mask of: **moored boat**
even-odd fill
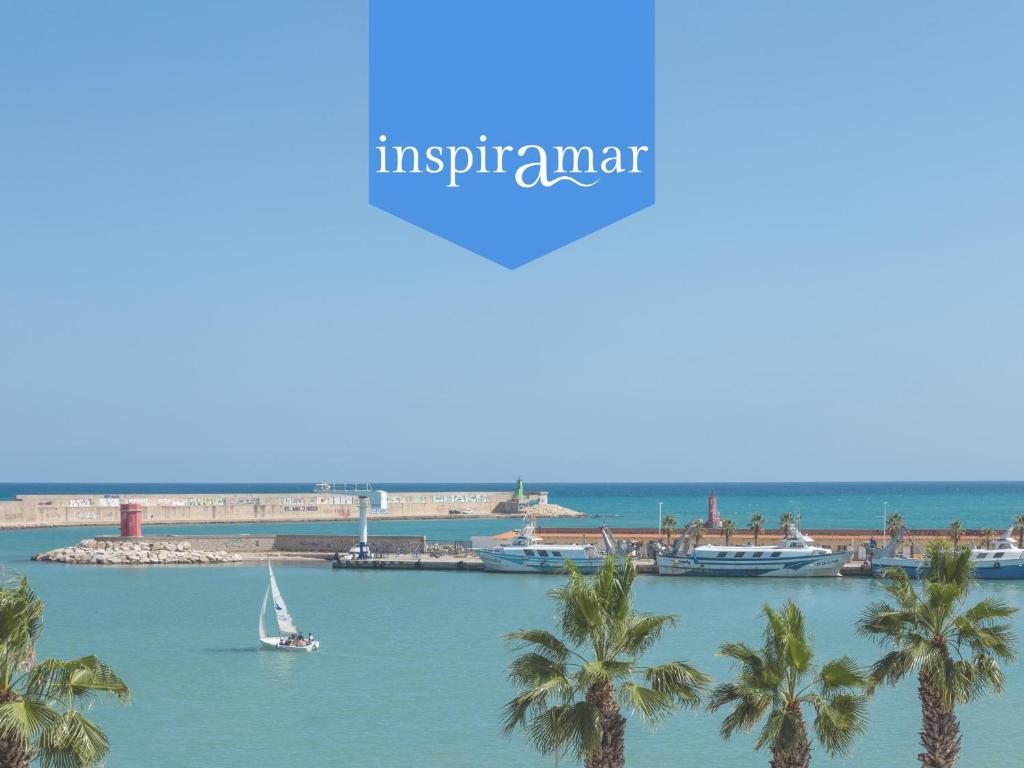
[[[990,547],[973,549],[971,556],[975,578],[982,580],[1017,580],[1024,579],[1024,549],[1019,547],[1013,536],[1015,526],[1011,525]],[[895,532],[891,541],[886,547],[879,549],[868,549],[871,562],[872,576],[883,576],[891,569],[901,569],[912,578],[926,578],[929,570],[927,558],[901,556],[897,554],[909,532],[905,527]]]
[[[259,639],[263,647],[284,651],[300,651],[307,652],[319,650],[320,643],[311,634],[305,635],[297,628],[277,584],[272,567],[268,560],[269,585],[261,606],[259,618]],[[272,600],[277,626],[281,635],[277,636],[268,635],[264,625],[264,616],[269,600]]]
[[[669,576],[762,577],[837,577],[843,565],[850,557],[850,552],[834,552],[830,549],[816,545],[811,537],[804,535],[793,525],[787,526],[785,537],[775,545],[765,546],[702,545],[694,548],[689,539],[693,527],[691,524],[677,540],[672,550],[658,554],[656,560],[659,575]]]
[[[602,526],[603,548],[590,544],[545,544],[543,540],[535,535],[536,528],[533,516],[528,513],[523,519],[523,525],[507,545],[492,547],[478,547],[473,550],[483,562],[485,571],[508,573],[567,573],[569,562],[581,573],[593,573],[600,568],[609,552],[618,554],[615,540],[607,526]]]

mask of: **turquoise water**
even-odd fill
[[[528,487],[549,489],[551,501],[608,521],[613,526],[656,526],[658,502],[663,502],[663,512],[683,521],[706,515],[708,493],[717,491],[720,513],[743,526],[756,511],[772,522],[785,512],[798,512],[807,528],[836,527],[875,528],[881,525],[883,503],[887,502],[889,511],[899,511],[912,528],[946,527],[953,519],[960,519],[965,526],[1003,528],[1015,515],[1024,514],[1024,482],[774,483],[528,483]],[[12,483],[0,484],[0,499],[11,498],[18,493],[190,493],[213,492],[257,493],[311,491],[312,482],[284,484],[49,484]],[[511,490],[512,484],[470,484],[460,483],[409,484],[381,483],[377,487],[390,490]],[[448,528],[452,533],[441,538],[467,538],[473,533],[485,534],[493,531],[468,521],[451,522]],[[559,525],[594,525],[594,520],[560,521]]]
[[[283,565],[276,569],[291,608],[303,628],[314,631],[324,643],[320,654],[285,654],[256,650],[257,614],[266,584],[263,566],[91,568],[29,562],[28,555],[97,533],[96,528],[0,532],[0,558],[7,571],[24,572],[47,603],[47,621],[41,653],[68,656],[96,652],[125,678],[136,693],[133,706],[101,705],[93,712],[114,740],[111,768],[204,766],[230,768],[278,765],[371,767],[392,765],[469,767],[553,765],[535,755],[519,735],[507,741],[499,733],[500,710],[512,693],[503,676],[511,654],[499,638],[503,632],[527,626],[550,626],[552,606],[544,594],[559,578],[461,573],[367,572],[332,571],[325,565]],[[654,650],[651,661],[685,658],[722,680],[730,670],[713,652],[724,640],[758,640],[758,607],[793,597],[807,611],[817,648],[829,656],[850,653],[867,662],[877,651],[850,630],[862,606],[880,593],[873,581],[860,579],[792,581],[638,579],[638,602],[647,611],[679,613],[682,625]],[[691,765],[764,767],[768,758],[753,752],[749,736],[724,744],[717,736],[719,717],[688,711],[652,731],[633,717],[630,722],[626,757],[631,768]],[[878,768],[916,764],[918,715],[913,684],[884,691],[870,704],[870,726],[852,758],[832,761],[817,749],[813,765],[854,766],[867,758]],[[1024,668],[1011,667],[1007,692],[961,709],[965,737],[962,767],[983,768],[992,765],[993,749],[1017,729],[1018,716],[1011,705],[1024,700]],[[1024,609],[1024,584],[985,583],[976,595],[997,594]],[[388,526],[443,527],[459,523],[392,523]],[[335,530],[339,527],[323,524],[298,528]],[[1018,634],[1024,635],[1024,620],[1017,618]]]

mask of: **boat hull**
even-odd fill
[[[604,565],[604,557],[561,559],[550,557],[525,557],[515,553],[506,553],[485,549],[474,550],[484,564],[484,570],[488,572],[503,573],[523,573],[564,574],[568,572],[567,562],[571,562],[580,573],[589,574],[594,573]]]
[[[818,577],[839,577],[843,564],[849,559],[850,553],[842,552],[822,555],[808,555],[788,558],[780,557],[776,562],[768,561],[756,563],[749,560],[743,563],[725,561],[717,563],[717,558],[703,558],[690,556],[674,557],[670,555],[657,556],[658,575],[668,576],[741,577],[797,578]]]
[[[279,637],[264,637],[259,639],[262,646],[273,650],[295,652],[307,652],[318,651],[320,644],[318,640],[314,640],[309,646],[298,646],[282,645],[281,641],[287,638]]]
[[[1024,580],[1024,559],[1015,558],[1004,563],[996,561],[980,562],[974,562],[974,577],[979,580]],[[922,578],[927,577],[929,570],[927,560],[912,558],[880,558],[872,561],[872,575],[876,577],[884,577],[890,569],[898,569],[904,571],[911,578]]]

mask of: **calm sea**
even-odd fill
[[[110,768],[249,768],[268,765],[373,767],[387,765],[464,768],[554,765],[537,757],[519,736],[506,740],[498,732],[501,707],[511,694],[503,673],[511,655],[500,639],[503,631],[552,624],[552,606],[545,593],[561,578],[458,573],[332,571],[325,565],[281,565],[278,578],[301,628],[316,632],[324,646],[319,654],[292,655],[257,650],[257,615],[266,585],[266,569],[257,565],[209,567],[91,568],[29,562],[31,553],[71,543],[98,532],[95,528],[0,531],[0,560],[7,573],[24,572],[48,605],[42,654],[70,656],[96,652],[126,678],[136,694],[131,707],[99,705],[93,711],[114,741]],[[730,669],[713,651],[725,640],[758,640],[760,606],[793,598],[805,609],[820,656],[851,654],[866,662],[878,651],[851,631],[859,611],[880,592],[871,580],[675,580],[643,576],[638,582],[638,602],[644,610],[680,614],[681,624],[651,654],[654,661],[683,658],[723,680]],[[722,512],[741,520],[755,508],[771,516],[798,505],[808,525],[871,525],[886,500],[916,525],[943,525],[954,516],[971,525],[1000,525],[1021,506],[1024,484],[716,485]],[[760,768],[768,763],[746,736],[724,744],[717,736],[719,717],[688,711],[653,730],[631,717],[626,762],[632,768],[696,765]],[[702,513],[708,485],[609,486],[547,484],[555,501],[624,525],[654,524],[657,500],[679,519]],[[816,748],[815,766],[903,766],[916,764],[918,716],[914,686],[883,691],[870,703],[870,725],[852,757],[833,761]],[[1010,667],[1006,693],[962,708],[965,768],[988,768],[995,747],[1018,728],[1014,703],[1024,700],[1024,667]],[[505,521],[388,522],[387,530],[418,530],[433,538],[451,538],[508,527]],[[1024,583],[979,584],[976,596],[997,595],[1024,609]],[[341,530],[340,523],[281,526],[202,526],[192,530]],[[221,486],[222,490],[306,489],[302,486]],[[160,490],[212,491],[213,486],[163,485]],[[102,491],[143,491],[145,486],[103,486]],[[1,492],[33,492],[24,484]],[[1024,635],[1024,618],[1016,618],[1018,635]]]

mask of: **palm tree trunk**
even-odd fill
[[[771,768],[809,768],[811,751],[806,725],[798,702],[793,702],[788,705],[788,708],[795,717],[798,723],[798,732],[792,742],[785,745],[779,744],[773,745],[772,752]]]
[[[920,741],[925,751],[919,754],[918,758],[923,768],[953,768],[958,760],[961,746],[961,737],[959,723],[952,709],[946,707],[941,697],[922,672],[919,676],[919,694],[922,710],[922,728],[920,732]]]
[[[0,768],[29,768],[31,761],[31,752],[25,740],[17,738],[11,735],[0,738]],[[8,689],[0,691],[0,702],[5,703],[17,699],[17,695]]]
[[[587,699],[599,710],[602,735],[601,747],[585,760],[585,768],[624,768],[624,733],[626,721],[622,716],[615,698],[612,683],[605,683],[591,687],[587,694]]]
[[[0,768],[29,768],[30,763],[31,754],[24,744],[12,739],[0,739]]]

